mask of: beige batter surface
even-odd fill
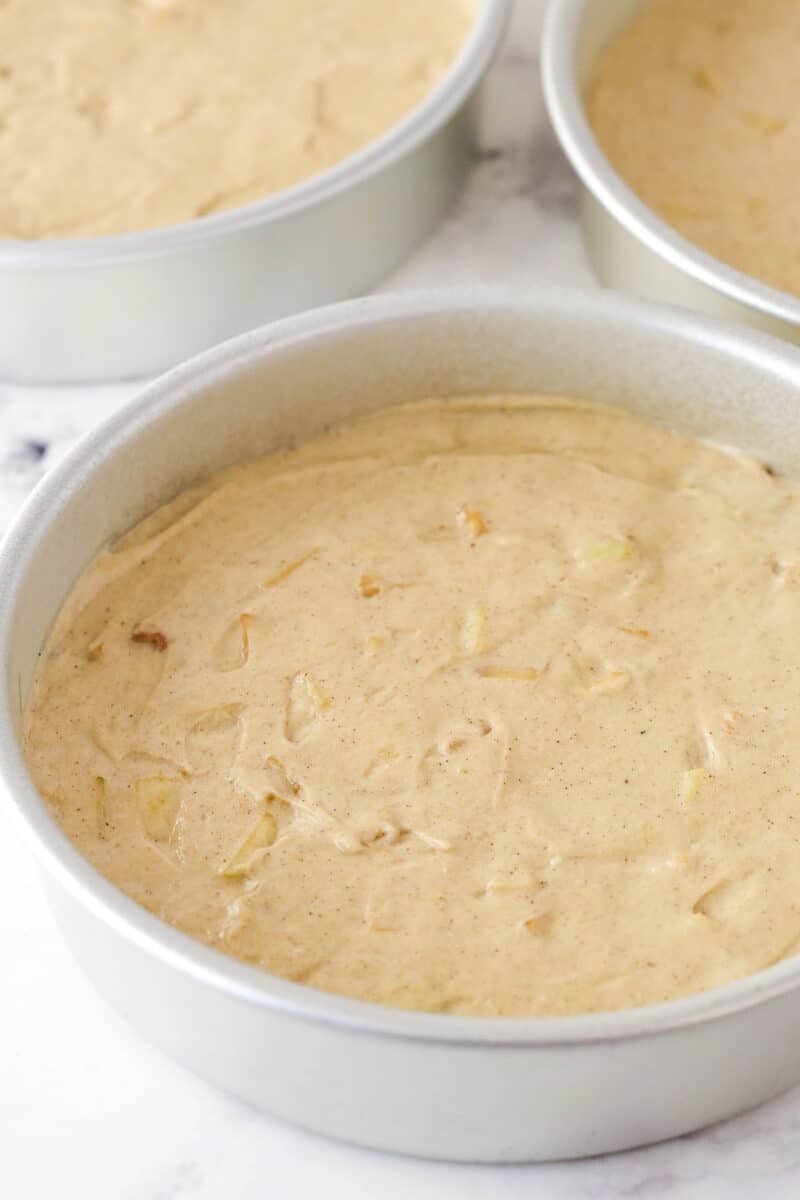
[[[797,490],[752,461],[671,435],[616,412],[565,401],[507,397],[399,407],[336,430],[318,442],[232,470],[162,510],[89,568],[62,614],[42,658],[27,721],[26,752],[34,777],[62,827],[100,871],[158,916],[224,952],[314,987],[393,1005],[464,1014],[568,1014],[652,1003],[704,989],[772,965],[800,948],[800,703],[800,507]]]
[[[800,295],[800,6],[792,0],[652,0],[604,53],[587,98],[589,117],[601,145],[614,167],[644,202],[695,244],[723,261],[786,292]]]
[[[368,144],[416,106],[440,79],[463,45],[475,12],[475,0],[323,0],[0,0],[0,238],[43,238],[104,235],[173,224],[246,204],[318,173]]]

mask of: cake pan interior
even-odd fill
[[[542,75],[548,110],[559,141],[579,180],[579,210],[586,252],[595,275],[605,285],[645,298],[680,305],[716,316],[736,320],[789,341],[800,342],[800,299],[771,287],[717,259],[686,239],[641,201],[613,167],[594,136],[582,100],[591,81],[600,53],[649,0],[553,0],[547,12],[542,45]]]
[[[97,874],[59,831],[30,782],[17,743],[21,713],[42,642],[71,583],[96,550],[178,489],[220,467],[314,432],[335,420],[385,404],[427,396],[531,391],[570,394],[615,404],[689,434],[739,446],[800,479],[800,357],[782,344],[689,315],[612,296],[554,292],[531,300],[504,293],[392,296],[320,310],[239,339],[169,373],[80,444],[40,485],[6,541],[0,559],[0,642],[7,666],[0,715],[0,767],[16,812],[45,873],[48,894],[68,942],[97,987],[146,1036],[203,1077],[269,1111],[323,1132],[367,1145],[439,1158],[498,1161],[588,1155],[669,1137],[739,1111],[800,1080],[800,963],[793,959],[751,978],[674,1003],[593,1016],[543,1019],[475,1018],[408,1012],[355,1001],[267,975],[198,944],[140,908]],[[758,1045],[758,1054],[741,1056],[741,1044]]]
[[[421,103],[363,149],[304,181],[242,207],[167,227],[105,237],[32,241],[0,240],[0,378],[26,384],[58,384],[129,380],[147,378],[217,343],[268,321],[367,292],[403,261],[430,234],[460,192],[472,164],[478,90],[502,39],[511,10],[511,0],[474,0],[475,20],[459,55]]]

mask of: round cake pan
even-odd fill
[[[483,1018],[404,1011],[345,998],[271,976],[200,944],[145,911],[97,873],[57,827],[30,779],[19,745],[22,711],[44,638],[75,578],[101,547],[183,486],[223,466],[318,432],[330,422],[383,405],[433,395],[521,391],[564,393],[613,403],[686,433],[741,447],[800,479],[800,353],[780,342],[692,315],[613,295],[554,292],[531,299],[500,293],[386,296],[323,309],[238,338],[170,372],[89,436],[48,475],[30,499],[0,551],[0,647],[6,678],[0,693],[0,771],[10,802],[40,863],[52,908],[70,946],[96,986],[143,1034],[197,1073],[256,1105],[326,1134],[374,1147],[437,1158],[501,1162],[592,1155],[682,1134],[762,1101],[800,1080],[800,957],[751,977],[680,1001],[626,1011],[564,1018]]]
[[[739,321],[800,344],[800,298],[781,292],[721,262],[688,241],[646,206],[617,174],[595,138],[584,109],[583,94],[593,76],[598,57],[611,38],[623,28],[647,0],[550,0],[543,34],[542,69],[545,98],[557,136],[578,177],[580,214],[586,249],[592,266],[601,283],[652,299],[663,300]]]
[[[476,0],[476,18],[463,49],[439,85],[405,118],[358,153],[302,183],[241,208],[170,227],[109,237],[27,242],[0,239],[0,377],[26,383],[74,383],[137,378],[154,374],[224,339],[280,317],[365,292],[402,261],[431,232],[464,184],[472,158],[476,93],[504,33],[513,0]]]

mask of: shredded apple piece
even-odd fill
[[[286,736],[290,742],[299,742],[308,734],[321,713],[329,706],[330,701],[307,673],[301,672],[293,677],[290,684],[286,720]]]
[[[238,615],[221,636],[212,653],[212,662],[215,670],[226,672],[239,669],[247,664],[249,657],[250,649],[249,626],[255,619],[252,614],[245,612]]]
[[[235,878],[246,875],[264,851],[274,844],[277,834],[277,823],[273,814],[267,811],[256,821],[237,848],[232,857],[223,869],[223,875],[228,878]]]
[[[380,772],[385,770],[398,760],[398,754],[391,747],[385,746],[379,749],[365,771],[365,777],[370,778]]]
[[[707,68],[700,67],[693,71],[692,76],[693,82],[699,89],[713,95],[718,95],[720,91],[720,85],[717,76]]]
[[[270,589],[275,587],[298,570],[318,552],[314,549],[289,564],[284,568],[265,581],[261,586],[265,589]]]
[[[97,775],[94,782],[95,802],[98,828],[98,832],[102,832],[106,824],[107,784],[106,778],[101,775]]]
[[[741,113],[742,119],[753,128],[766,135],[771,135],[779,132],[784,129],[787,123],[787,119],[754,110],[748,110]]]
[[[174,827],[180,803],[180,786],[178,781],[161,776],[139,779],[135,785],[137,804],[145,831],[154,841],[163,842],[169,841]]]
[[[630,675],[624,671],[615,671],[606,676],[589,686],[587,690],[590,695],[603,695],[616,693],[624,689],[630,683]]]
[[[526,933],[539,935],[543,932],[547,922],[544,913],[537,915],[533,915],[519,922],[519,928]]]
[[[458,512],[458,522],[473,540],[488,533],[489,528],[484,519],[482,514],[478,511],[462,507]]]
[[[191,728],[191,732],[199,734],[208,734],[226,730],[236,725],[242,710],[242,705],[233,703],[217,706],[203,713]]]
[[[681,789],[681,803],[688,804],[694,801],[697,797],[700,790],[706,774],[705,768],[693,768],[686,771],[683,777]]]
[[[133,632],[131,639],[134,643],[150,645],[154,649],[159,652],[165,652],[168,646],[168,640],[162,632],[158,631],[146,631],[142,630]]]
[[[483,604],[474,604],[466,611],[461,630],[461,645],[463,650],[469,654],[479,653],[483,647],[486,619],[485,608]]]
[[[269,755],[264,763],[270,776],[271,784],[274,791],[279,797],[286,799],[299,794],[301,790],[300,784],[290,777],[283,764],[275,756]]]
[[[193,771],[205,772],[212,770],[219,758],[233,758],[237,750],[240,734],[240,719],[243,705],[232,703],[217,706],[200,714],[185,736],[185,747],[187,760]]]
[[[363,574],[360,578],[359,585],[362,596],[366,598],[372,598],[380,594],[383,589],[381,582],[376,576],[368,574]]]
[[[399,581],[391,581],[372,574],[362,574],[359,580],[359,590],[364,598],[373,598],[380,594],[394,590],[403,590],[413,586],[411,583]]]
[[[632,557],[633,549],[631,543],[627,538],[609,537],[600,542],[581,549],[578,554],[579,559],[586,562],[607,560],[612,561],[620,561]]]
[[[733,710],[729,710],[724,713],[724,726],[727,733],[731,734],[735,732],[737,724],[742,717],[742,712],[734,708]]]
[[[450,840],[436,836],[424,831],[417,830],[413,830],[413,835],[416,837],[431,849],[447,852],[452,850],[454,844]]]

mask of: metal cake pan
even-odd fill
[[[725,264],[691,243],[645,205],[619,176],[595,138],[584,109],[583,93],[593,76],[598,57],[611,38],[626,25],[647,0],[550,0],[543,33],[541,59],[545,98],[554,130],[579,180],[579,209],[585,245],[592,268],[602,283],[647,298],[666,301],[735,320],[800,344],[800,298],[780,291]]]
[[[216,343],[276,318],[365,292],[401,262],[434,228],[463,186],[472,160],[476,92],[504,34],[513,0],[476,0],[476,19],[461,51],[442,80],[413,111],[359,152],[306,181],[240,208],[168,227],[108,237],[36,241],[0,240],[0,377],[24,383],[76,383],[150,376]]]
[[[98,874],[60,831],[30,780],[18,743],[22,709],[47,631],[75,579],[101,546],[183,486],[227,464],[313,433],[331,421],[392,402],[434,395],[515,391],[566,393],[613,403],[684,432],[740,447],[800,479],[800,352],[773,339],[705,318],[605,293],[550,292],[534,297],[478,292],[380,297],[319,310],[240,337],[170,372],[86,438],[48,474],[29,500],[0,550],[0,652],[6,669],[0,695],[0,771],[10,804],[38,860],[53,911],[72,950],[99,990],[148,1038],[204,1078],[290,1121],[367,1146],[436,1158],[498,1162],[573,1157],[613,1151],[687,1132],[745,1109],[800,1081],[800,957],[750,977],[680,1001],[619,1012],[562,1018],[483,1018],[411,1012],[360,1002],[271,976],[194,941],[141,908]]]

